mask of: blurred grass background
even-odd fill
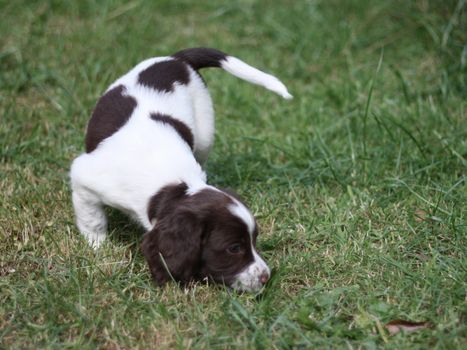
[[[274,0],[210,1],[0,1],[0,348],[50,348],[105,349],[146,348],[253,349],[323,348],[462,349],[466,343],[466,189],[466,1],[336,1]],[[111,243],[95,254],[81,239],[74,225],[67,174],[71,160],[83,151],[84,128],[97,99],[110,83],[145,58],[172,54],[180,49],[198,46],[216,47],[280,78],[296,98],[289,102],[216,69],[201,71],[212,95],[217,116],[216,144],[206,167],[211,184],[235,189],[248,201],[262,228],[258,246],[274,270],[271,282],[261,296],[235,294],[221,287],[200,284],[185,291],[172,284],[160,290],[153,285],[138,247],[142,231],[122,215],[110,210]],[[432,328],[390,337],[383,324],[395,319],[431,322]]]

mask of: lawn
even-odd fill
[[[467,338],[466,270],[467,70],[467,6],[465,1],[266,0],[178,1],[62,1],[0,0],[0,348],[149,349],[307,349],[343,348],[348,349],[465,349]],[[216,142],[206,167],[210,184],[234,189],[246,199],[260,224],[259,249],[273,270],[272,279],[260,295],[238,294],[220,286],[200,284],[184,289],[172,283],[160,289],[153,284],[139,248],[142,230],[119,212],[109,210],[111,239],[95,253],[80,236],[74,224],[68,175],[71,160],[84,150],[84,129],[97,99],[110,83],[146,57],[168,55],[184,48],[199,46],[216,47],[280,78],[295,97],[291,102],[215,69],[201,71],[209,87],[217,114]],[[429,328],[391,335],[384,325],[396,319],[430,323]]]

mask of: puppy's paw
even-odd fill
[[[89,245],[95,250],[96,250],[104,243],[106,236],[105,234],[92,233],[88,233],[83,235],[85,236],[85,237],[88,242]]]

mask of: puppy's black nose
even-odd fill
[[[266,273],[263,273],[260,277],[260,282],[264,285],[268,282],[269,278],[269,274],[265,272]]]

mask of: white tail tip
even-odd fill
[[[236,76],[241,79],[248,81],[248,82],[262,86],[276,93],[286,99],[292,99],[293,97],[287,90],[285,86],[280,80],[273,76],[269,74],[263,72],[232,56],[227,56],[227,58],[222,61],[221,66],[224,70]]]
[[[293,99],[293,97],[287,90],[286,88],[285,91],[280,94],[282,97],[288,100]]]

